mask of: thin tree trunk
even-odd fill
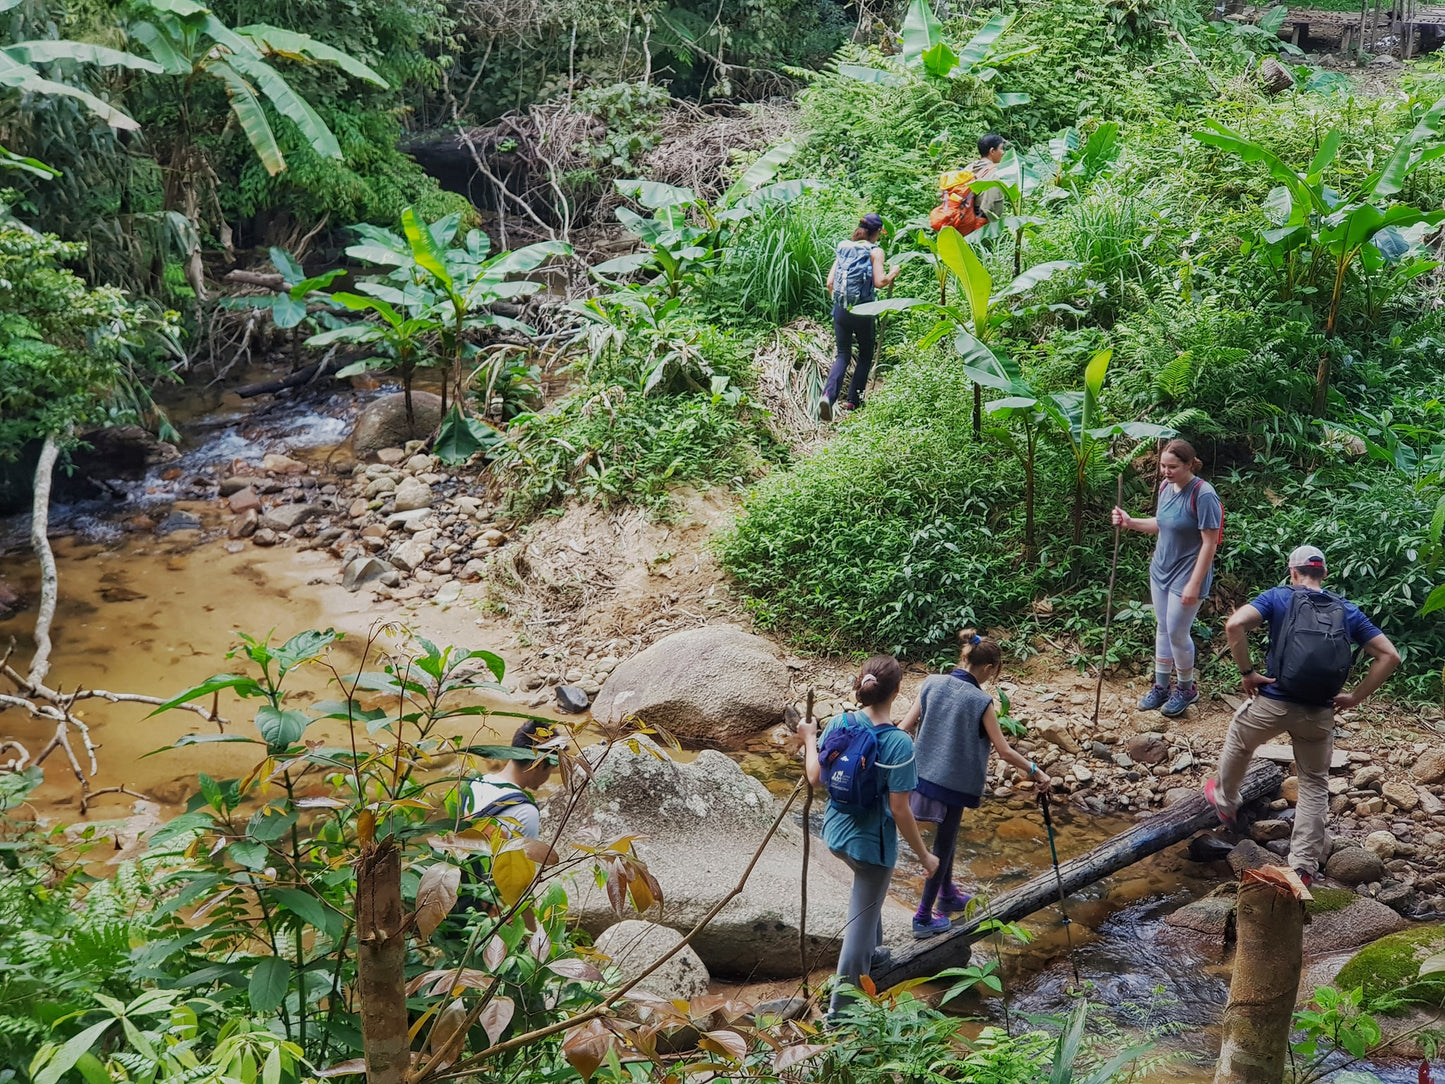
[[[405,990],[405,958],[400,853],[392,839],[366,845],[357,864],[357,892],[356,911],[362,1032],[368,1084],[404,1084],[410,1065],[410,1047]]]
[[[1223,1039],[1213,1084],[1281,1084],[1287,1063],[1290,1025],[1301,972],[1304,905],[1287,887],[1264,881],[1242,882],[1238,893],[1237,920],[1237,947],[1228,1003],[1223,1020]]]
[[[1032,563],[1036,552],[1035,535],[1035,438],[1031,427],[1026,426],[1025,496],[1025,563]]]
[[[981,440],[981,420],[982,408],[981,385],[975,382],[973,390],[974,396],[972,418],[973,437],[975,441]]]
[[[36,650],[30,665],[27,682],[31,689],[42,685],[49,671],[52,646],[50,631],[56,608],[58,593],[58,574],[53,552],[48,541],[48,513],[53,471],[59,452],[59,447],[53,434],[48,434],[44,441],[34,478],[31,524],[31,544],[40,564],[42,576],[41,600],[34,631]]]

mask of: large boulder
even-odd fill
[[[595,939],[594,949],[608,957],[624,979],[644,970],[679,945],[684,936],[672,928],[644,920],[628,919],[610,926]],[[660,967],[631,989],[648,993],[666,1000],[691,1000],[707,991],[711,979],[706,967],[690,946],[682,946]]]
[[[592,779],[567,822],[566,836],[608,840],[634,835],[633,849],[660,884],[664,904],[640,916],[685,933],[734,889],[777,815],[777,803],[764,787],[719,751],[703,750],[691,763],[679,763],[646,737],[638,736],[583,752],[594,766]],[[764,850],[742,890],[690,943],[712,974],[763,979],[796,977],[799,973],[800,890],[803,835],[801,826],[788,816]],[[815,839],[808,864],[808,966],[832,966],[846,919],[852,873]],[[589,869],[563,874],[572,913],[594,937],[619,920]],[[911,909],[889,899],[884,912],[885,941],[904,944],[911,935]],[[546,804],[544,819],[554,822],[566,812],[567,798],[563,795]]]
[[[1343,884],[1351,886],[1381,880],[1385,873],[1384,863],[1377,855],[1361,846],[1343,846],[1334,852],[1326,863],[1325,872],[1327,876]]]
[[[1412,926],[1379,939],[1368,945],[1349,960],[1337,975],[1336,985],[1344,991],[1362,985],[1367,996],[1399,992],[1405,985],[1418,982],[1429,989],[1413,991],[1426,994],[1436,1005],[1445,993],[1445,973],[1437,973],[1421,981],[1419,974],[1420,965],[1426,959],[1445,952],[1445,925]]]
[[[1353,949],[1410,926],[1409,921],[1383,903],[1347,890],[1314,887],[1311,891],[1314,899],[1306,906],[1310,919],[1304,930],[1304,951],[1308,957]]]
[[[593,705],[593,716],[604,723],[619,723],[632,716],[681,738],[706,744],[723,744],[750,736],[782,721],[789,690],[788,667],[777,658],[769,642],[732,626],[718,625],[674,633],[617,666]]]
[[[414,423],[408,427],[406,413],[405,394],[400,392],[380,397],[366,406],[359,417],[352,439],[353,452],[358,456],[370,455],[383,448],[401,446],[410,440],[426,437],[440,424],[442,399],[436,394],[415,390],[411,393]]]

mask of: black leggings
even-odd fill
[[[834,303],[833,322],[835,334],[835,358],[823,395],[831,402],[836,402],[841,392],[843,381],[851,359],[853,340],[857,342],[857,362],[847,396],[847,402],[857,406],[866,387],[871,370],[876,344],[876,321],[874,317],[853,315],[844,305]]]
[[[941,890],[952,883],[955,853],[963,806],[947,805],[943,819],[939,822],[931,852],[939,859],[939,866],[935,873],[925,881],[919,908],[919,914],[932,913],[937,898]]]

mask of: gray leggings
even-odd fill
[[[1184,605],[1179,594],[1162,589],[1151,581],[1151,599],[1156,613],[1156,663],[1173,662],[1175,669],[1186,670],[1194,668],[1196,652],[1191,633],[1193,623],[1202,604],[1202,599],[1191,606]]]
[[[846,926],[843,935],[837,971],[838,980],[857,986],[860,977],[869,973],[873,950],[884,942],[881,915],[893,871],[891,867],[860,862],[839,851],[831,852],[851,868],[854,874]],[[830,1002],[829,1015],[835,1014],[851,999],[842,995],[836,987]]]

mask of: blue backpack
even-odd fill
[[[884,777],[878,766],[879,746],[876,735],[890,729],[897,729],[891,724],[872,724],[855,713],[845,713],[844,724],[830,728],[819,751],[821,773],[830,800],[845,812],[856,813],[872,812],[882,801],[885,791]]]
[[[834,301],[847,307],[875,300],[876,294],[873,274],[872,251],[876,246],[867,241],[843,241],[838,245],[836,256],[838,268],[834,278]]]

